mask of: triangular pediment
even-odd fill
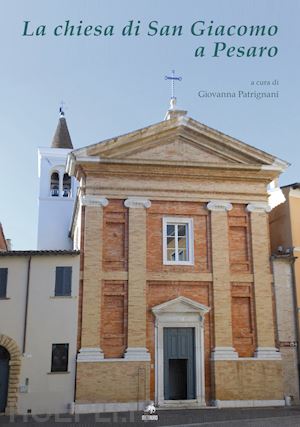
[[[145,128],[98,143],[72,152],[75,159],[81,161],[135,163],[149,163],[185,165],[201,165],[254,166],[266,166],[284,170],[289,164],[267,153],[204,125],[190,118],[184,116],[158,123]]]
[[[182,296],[166,302],[162,304],[156,306],[152,308],[152,312],[157,316],[164,313],[198,313],[203,315],[208,312],[210,308],[204,305]]]
[[[223,163],[230,162],[233,160],[219,155],[208,148],[199,144],[197,145],[192,142],[186,141],[178,137],[177,139],[160,144],[156,144],[148,149],[139,150],[128,154],[123,158],[141,160],[151,160],[155,161],[159,159],[161,161],[171,161],[192,162],[196,161],[206,163]]]

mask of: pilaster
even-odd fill
[[[211,211],[211,228],[212,250],[213,280],[213,299],[214,325],[215,337],[214,335],[215,347],[212,355],[212,359],[217,360],[221,360],[236,359],[238,356],[233,347],[232,328],[231,301],[231,288],[230,279],[229,256],[228,221],[227,212],[233,208],[230,202],[215,200],[207,203],[207,209]]]
[[[150,207],[151,203],[149,200],[137,197],[133,197],[125,200],[124,204],[129,210],[128,262],[128,346],[124,356],[127,360],[150,360],[150,355],[146,347],[146,209]]]
[[[275,338],[272,295],[270,265],[269,240],[269,227],[267,213],[270,209],[267,203],[249,203],[246,208],[251,214],[252,248],[254,283],[255,304],[256,316],[257,340],[257,348],[255,356],[262,359],[280,359],[280,354],[275,347]]]
[[[103,207],[108,206],[108,199],[99,197],[87,195],[82,197],[81,202],[85,209],[84,247],[84,267],[83,284],[82,307],[82,325],[81,348],[77,358],[78,362],[96,362],[104,358],[103,352],[100,346],[101,305],[102,275],[102,253],[103,231]]]

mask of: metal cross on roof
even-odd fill
[[[65,114],[64,107],[66,105],[64,101],[62,100],[60,105],[59,112],[61,117],[64,117]]]
[[[180,81],[182,80],[182,77],[176,77],[175,74],[175,70],[172,70],[172,76],[165,76],[165,80],[171,80],[171,97],[172,99],[175,98],[175,89],[174,84],[175,80]]]

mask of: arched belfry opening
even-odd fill
[[[53,171],[51,175],[50,189],[50,193],[51,197],[59,197],[59,174],[57,171]]]
[[[71,197],[71,178],[66,172],[63,177],[63,197]]]

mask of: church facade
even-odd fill
[[[80,248],[79,325],[75,411],[87,412],[143,409],[150,400],[160,407],[245,406],[284,405],[281,354],[275,343],[274,299],[270,264],[267,192],[265,187],[287,167],[286,163],[268,154],[205,126],[187,116],[185,111],[170,109],[165,121],[128,134],[73,151],[68,156],[66,172],[80,182],[70,231],[76,248]]]

